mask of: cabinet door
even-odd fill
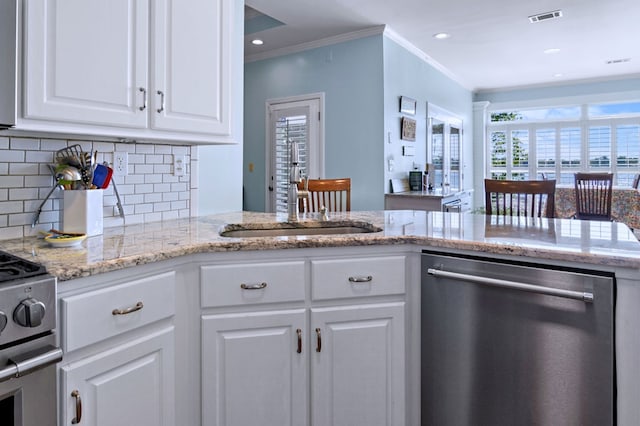
[[[303,426],[307,424],[307,363],[308,353],[305,310],[294,310],[239,314],[205,315],[202,319],[202,387],[203,424],[211,426],[243,426],[250,425],[273,426]]]
[[[154,87],[152,95],[151,126],[156,129],[228,135],[231,133],[231,46],[233,34],[234,2],[223,0],[159,0],[155,2],[154,47],[152,62],[154,73]]]
[[[138,88],[147,88],[149,8],[147,0],[31,0],[25,2],[24,71],[24,117],[87,124],[116,125],[131,127],[147,127],[148,112],[140,110],[144,102],[144,94]]]
[[[314,308],[311,313],[312,341],[313,350],[311,363],[312,377],[311,399],[312,425],[349,426],[353,425],[382,426],[405,425],[405,371],[404,302],[395,303],[327,308]]]
[[[125,425],[150,426],[175,426],[174,409],[175,404],[174,389],[174,331],[172,326],[155,333],[132,341],[96,355],[61,366],[62,394],[61,424],[68,425],[77,417],[77,404],[81,405],[79,410],[82,414],[79,424],[86,426]]]

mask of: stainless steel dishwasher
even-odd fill
[[[610,425],[615,423],[615,384],[614,323],[615,283],[613,276],[592,271],[555,269],[542,265],[520,262],[509,262],[472,256],[447,255],[425,251],[422,257],[421,316],[421,411],[422,425],[447,426],[470,425],[581,425]]]

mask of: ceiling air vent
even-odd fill
[[[531,23],[534,23],[562,17],[562,11],[560,10],[554,10],[556,11],[547,12],[529,16],[528,18]]]

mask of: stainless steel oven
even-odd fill
[[[55,364],[62,359],[62,350],[56,346],[56,279],[48,274],[43,266],[0,251],[0,425],[5,426],[55,426],[57,422],[56,373]]]

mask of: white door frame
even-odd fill
[[[271,196],[272,192],[269,188],[271,184],[271,178],[274,174],[273,167],[271,160],[271,154],[274,149],[274,140],[275,130],[272,125],[271,116],[271,112],[278,106],[289,108],[300,106],[308,105],[312,102],[318,102],[318,121],[312,120],[309,127],[311,131],[317,134],[317,143],[309,145],[309,156],[311,160],[309,167],[311,178],[325,178],[324,121],[325,113],[324,109],[325,101],[325,94],[321,92],[314,93],[281,98],[267,99],[265,103],[265,209],[266,213],[272,211],[271,200]],[[312,125],[317,122],[317,126]],[[297,103],[301,105],[294,105]]]

